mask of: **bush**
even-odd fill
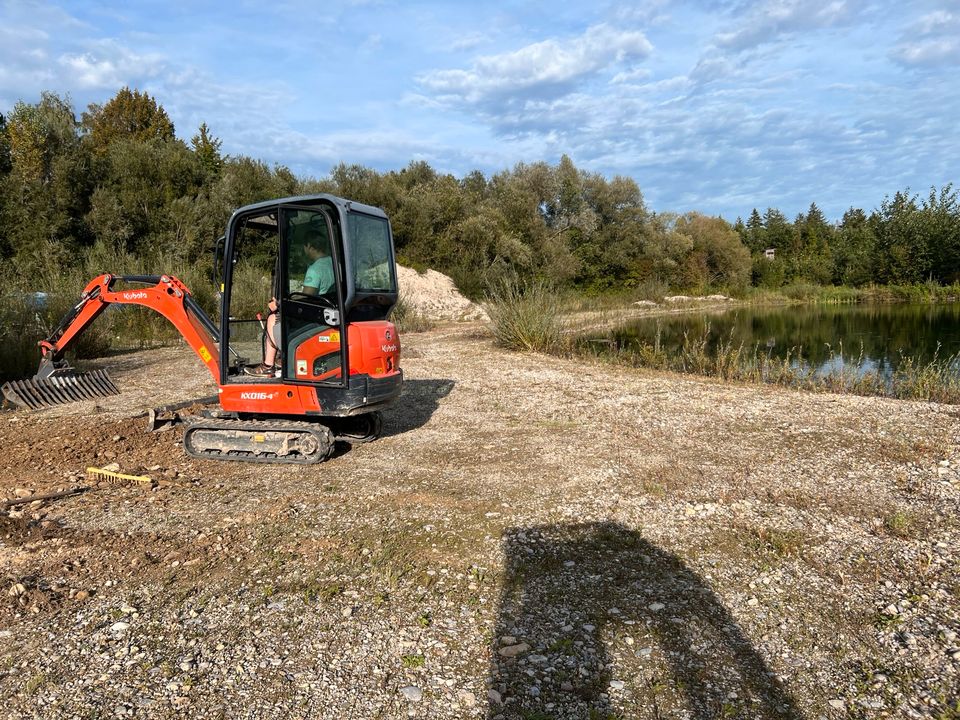
[[[488,293],[484,306],[491,320],[492,328],[497,344],[508,349],[558,353],[566,349],[570,343],[564,337],[559,311],[559,296],[543,282],[536,281],[525,284],[513,279],[499,282]]]
[[[391,311],[390,320],[396,325],[397,329],[400,333],[414,333],[427,331],[433,328],[435,324],[432,320],[408,303],[405,298],[401,295]]]

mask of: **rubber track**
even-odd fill
[[[188,455],[196,458],[257,463],[311,465],[326,461],[334,451],[334,437],[326,426],[317,423],[289,421],[272,422],[266,421],[201,418],[187,422],[184,433],[184,448]],[[298,455],[288,456],[280,456],[270,453],[256,454],[242,450],[223,452],[218,450],[196,451],[191,447],[190,437],[192,432],[200,429],[216,431],[247,432],[252,433],[274,432],[297,433],[314,436],[318,443],[319,451],[308,457]]]

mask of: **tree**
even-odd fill
[[[679,284],[681,264],[693,248],[693,241],[690,236],[677,231],[678,216],[671,213],[654,213],[650,220],[650,230],[645,235],[640,266],[643,279],[652,280],[666,286]]]
[[[927,198],[922,202],[920,210],[922,233],[926,236],[932,263],[932,275],[938,282],[951,283],[960,281],[960,203],[958,203],[958,192],[954,190],[952,184],[948,184],[939,191],[931,187]]]
[[[7,174],[10,170],[12,166],[12,161],[11,157],[9,136],[7,130],[7,123],[2,113],[0,113],[0,176]]]
[[[68,100],[44,91],[38,104],[18,102],[7,120],[11,167],[4,181],[4,223],[9,252],[14,254],[20,270],[39,286],[42,273],[46,271],[55,276],[66,262],[77,255],[81,246],[93,241],[84,219],[95,177],[89,155],[80,140],[76,118]],[[56,284],[51,277],[49,286]]]
[[[749,284],[751,268],[751,260],[749,251],[729,224],[721,218],[708,216],[697,213],[689,213],[677,219],[676,231],[691,238],[692,250],[684,259],[680,277],[688,288],[700,291],[713,287],[743,288]]]
[[[764,222],[756,208],[754,208],[751,213],[746,224],[745,243],[752,253],[761,253],[768,247],[765,227]]]
[[[191,145],[207,175],[214,178],[219,177],[223,167],[223,159],[220,152],[222,141],[218,138],[211,136],[208,126],[204,121],[200,126],[197,134],[191,139]]]
[[[789,252],[793,244],[794,234],[794,229],[782,212],[774,208],[768,208],[763,217],[763,226],[765,233],[766,247],[773,248],[780,253]]]
[[[199,159],[181,142],[161,143],[119,139],[111,144],[104,159],[105,175],[93,194],[89,221],[99,237],[137,255],[154,255],[165,250],[180,257],[185,248],[183,235],[172,231],[171,208],[177,199],[196,195],[204,180]]]
[[[835,235],[833,254],[834,258],[834,281],[841,284],[857,286],[863,286],[875,280],[875,251],[876,239],[867,217],[862,209],[852,207],[845,212]]]
[[[640,189],[632,178],[617,175],[609,181],[599,174],[589,174],[584,177],[584,195],[586,203],[592,212],[591,222],[595,225],[595,230],[590,234],[595,251],[592,264],[584,268],[592,273],[591,286],[597,289],[608,287],[634,287],[645,279],[647,268],[643,260],[646,242],[653,231],[653,226]],[[586,263],[586,255],[580,254]]]
[[[790,258],[794,278],[820,284],[826,284],[832,281],[833,273],[832,260],[830,248],[833,232],[822,213],[815,203],[812,203],[806,215],[800,215],[794,225],[796,232],[794,236],[795,246]]]
[[[103,106],[91,104],[82,119],[84,128],[87,132],[92,147],[99,153],[104,153],[113,142],[123,139],[143,142],[152,140],[169,141],[174,139],[174,126],[164,109],[147,93],[125,87]]]
[[[883,200],[879,209],[871,219],[877,242],[878,264],[877,278],[880,282],[902,284],[918,283],[927,279],[932,268],[929,242],[923,231],[922,217],[917,207],[916,198],[906,190]]]

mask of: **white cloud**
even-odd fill
[[[631,70],[618,73],[610,80],[610,84],[627,84],[640,83],[650,78],[653,74],[651,70],[647,68],[636,68]]]
[[[856,16],[859,8],[855,0],[768,0],[754,5],[747,5],[750,9],[738,17],[735,26],[716,35],[713,43],[719,48],[739,51],[774,41],[782,35],[805,31],[832,27],[848,22]]]
[[[488,37],[484,34],[479,32],[458,35],[449,45],[449,50],[456,52],[470,50],[475,48],[488,41]]]
[[[61,55],[58,59],[59,64],[72,80],[72,86],[84,89],[99,89],[114,90],[131,83],[132,77],[142,81],[160,75],[165,69],[164,59],[158,54],[141,55],[114,41],[101,41],[92,44],[87,52]]]
[[[536,93],[549,97],[562,96],[582,81],[612,66],[645,58],[651,53],[652,46],[642,32],[618,30],[603,24],[590,27],[583,35],[567,40],[551,39],[531,44],[515,51],[479,57],[469,69],[435,70],[416,78],[422,87],[454,102],[470,105],[478,105],[505,98],[526,96]]]
[[[937,10],[922,17],[903,31],[899,44],[891,51],[894,59],[908,66],[936,66],[960,64],[960,13],[955,13],[945,10]]]

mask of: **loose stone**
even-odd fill
[[[402,688],[400,692],[405,698],[411,702],[420,702],[423,696],[422,691],[419,687],[413,686],[407,686]]]

